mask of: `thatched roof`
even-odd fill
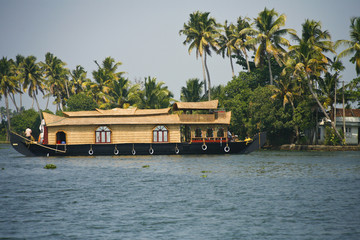
[[[175,110],[216,110],[218,107],[218,100],[211,100],[213,101],[199,102],[178,102],[174,103],[173,108]]]
[[[168,114],[170,110],[170,108],[158,109],[143,109],[131,108],[125,109],[119,108],[116,108],[108,110],[97,109],[94,111],[85,111],[67,112],[63,112],[63,114],[67,117],[102,117],[109,116],[107,117],[114,116],[132,116],[136,115],[140,116],[141,115],[145,116],[148,115],[148,116],[153,115],[161,115]]]
[[[84,113],[77,116],[65,117],[61,117],[46,113],[44,113],[44,117],[47,127],[58,126],[75,126],[98,125],[140,125],[149,124],[156,125],[163,124],[167,125],[178,124],[221,124],[226,125],[230,124],[231,112],[220,114],[216,117],[212,114],[204,114],[184,115],[171,114],[147,115],[134,114],[132,115],[106,115],[108,114],[103,115],[99,112],[94,114],[91,116],[87,115]],[[156,111],[148,110],[147,113],[160,113]],[[139,112],[142,113],[143,109]]]

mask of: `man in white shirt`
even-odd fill
[[[25,134],[26,138],[29,138],[27,139],[31,140],[32,135],[31,137],[32,131],[29,127],[25,130]]]

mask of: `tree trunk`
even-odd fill
[[[49,101],[50,97],[50,94],[47,99],[46,107],[45,110],[49,109],[48,108]]]
[[[330,118],[326,112],[325,108],[322,105],[318,99],[318,98],[315,92],[313,91],[312,86],[312,81],[310,80],[308,80],[308,86],[313,97],[316,101],[318,105],[327,119],[331,119]],[[333,128],[335,131],[335,132],[340,139],[343,139],[336,128],[335,123],[334,125],[334,121],[331,121],[331,124]]]
[[[273,79],[271,67],[270,57],[271,56],[267,55],[268,63],[269,70],[270,80],[270,85],[273,85]]]
[[[19,109],[16,103],[15,97],[13,93],[10,93],[9,95],[11,100],[12,100],[13,103],[15,107],[17,112],[19,112]]]
[[[68,99],[70,96],[68,86],[66,78],[65,80],[65,85]]]
[[[10,139],[10,129],[11,125],[10,120],[11,122],[10,117],[10,113],[9,109],[8,96],[6,92],[5,94],[5,103],[6,107],[7,121],[8,128],[7,129],[7,141],[11,140]]]
[[[296,139],[294,142],[297,143],[299,140],[299,134],[300,136],[299,132],[299,128],[297,124],[295,124]],[[290,100],[291,105],[293,110],[293,117],[295,113],[295,109],[294,104],[292,100]]]
[[[20,93],[20,112],[22,112],[22,106],[23,108],[22,103],[22,93]]]
[[[40,107],[36,97],[35,93],[34,91],[34,95],[33,95],[37,105],[40,118],[41,122],[42,120],[42,115]]]
[[[243,50],[246,60],[248,72],[251,72],[249,63],[248,58],[248,56],[245,49],[244,48],[244,52]]]
[[[203,76],[204,80],[204,84],[205,96],[207,92],[207,85],[206,80],[205,69],[204,56],[202,53],[201,57],[202,63]]]
[[[234,70],[231,54],[229,57],[232,71],[232,77],[234,77]]]
[[[205,59],[204,64],[205,62],[205,67],[207,75],[208,81],[208,101],[212,100],[211,99],[211,84],[209,71],[207,65],[207,60],[206,62],[207,58],[207,55],[205,51]]]

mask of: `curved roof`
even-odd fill
[[[162,124],[226,124],[226,125],[230,124],[231,112],[225,112],[221,114],[217,114],[217,118],[214,114],[196,114],[192,115],[180,114],[164,114],[155,116],[153,115],[135,115],[121,116],[117,115],[113,116],[104,116],[100,114],[94,115],[92,116],[62,117],[47,113],[43,113],[46,124],[48,127],[59,126],[75,126],[98,125],[134,125],[153,124],[155,125]]]
[[[213,101],[199,102],[178,102],[174,103],[173,108],[175,110],[216,110],[218,107],[218,100],[211,100]]]
[[[102,117],[109,116],[107,117],[116,116],[140,116],[161,115],[168,114],[170,110],[170,108],[158,109],[143,109],[131,108],[125,109],[119,108],[116,108],[108,110],[97,109],[94,111],[85,111],[67,112],[63,112],[64,116],[72,118],[73,117]]]

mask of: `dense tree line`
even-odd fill
[[[232,112],[231,130],[242,137],[264,130],[268,131],[272,143],[312,141],[320,115],[330,119],[328,110],[333,109],[344,93],[346,102],[360,102],[360,77],[343,86],[341,84],[341,73],[344,69],[340,60],[343,56],[351,56],[350,61],[355,64],[356,73],[360,75],[360,17],[352,18],[350,22],[350,40],[331,41],[330,33],[322,28],[321,23],[313,20],[306,20],[302,25],[302,31],[299,35],[294,29],[284,28],[287,16],[265,8],[253,19],[239,17],[235,24],[227,22],[220,24],[207,12],[196,11],[190,14],[189,19],[178,33],[185,36],[184,44],[188,46],[189,55],[194,49],[202,64],[203,80],[189,79],[181,90],[180,101],[200,101],[218,99],[221,107]],[[161,108],[168,107],[176,100],[165,84],[150,76],[139,82],[130,82],[119,69],[122,63],[109,56],[100,63],[96,62],[97,70],[92,71],[92,81],[83,67],[79,65],[73,70],[66,68],[66,63],[51,53],[46,53],[44,61],[37,61],[36,57],[17,55],[15,59],[8,59],[4,56],[0,61],[0,97],[5,99],[5,107],[1,113],[2,123],[11,128],[11,115],[23,113],[22,94],[28,93],[39,111],[39,119],[41,119],[41,111],[38,101],[39,92],[47,99],[46,110],[52,96],[58,113],[62,111],[91,110],[97,108],[108,109],[116,107]],[[207,60],[214,53],[229,58],[229,65],[234,78],[224,86],[212,86]],[[235,74],[235,64],[246,70]],[[336,50],[340,46],[346,46],[344,50],[337,55]],[[9,110],[9,98],[15,107],[15,111]],[[343,137],[332,125],[339,139]],[[16,102],[15,94],[20,94],[20,101]],[[295,43],[291,46],[290,39]]]

